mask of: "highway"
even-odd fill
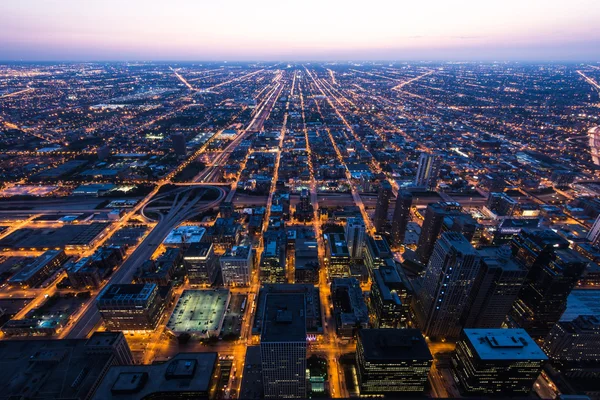
[[[162,242],[171,230],[182,222],[200,212],[207,210],[216,206],[222,201],[225,196],[225,189],[218,187],[219,195],[217,199],[207,203],[200,202],[200,196],[191,197],[190,193],[184,194],[154,228],[145,239],[110,278],[107,284],[116,284],[131,283],[134,273],[142,264],[145,260],[149,259],[155,250]],[[100,323],[100,315],[95,306],[95,300],[91,300],[86,306],[86,309],[67,335],[68,338],[85,338]]]

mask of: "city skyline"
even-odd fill
[[[600,16],[600,10],[591,0],[581,0],[565,4],[559,0],[522,2],[482,3],[469,0],[451,3],[434,1],[427,6],[379,1],[370,4],[368,8],[340,2],[303,2],[302,7],[270,1],[252,4],[236,1],[218,4],[180,0],[168,5],[155,1],[87,1],[83,3],[70,0],[62,1],[25,0],[0,4],[0,61],[7,61],[134,61],[138,60],[167,61],[256,61],[393,60],[478,61],[586,61],[600,58],[600,28],[596,22]]]

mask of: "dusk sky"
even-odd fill
[[[267,0],[252,1],[160,0],[5,0],[0,3],[0,60],[232,60],[541,60],[600,60],[600,6],[597,0],[507,0],[500,1],[478,0],[372,1],[306,0],[301,1]]]

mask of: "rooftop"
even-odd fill
[[[157,285],[152,283],[148,283],[144,284],[110,284],[102,291],[98,297],[98,301],[119,301],[123,302],[128,301],[146,301],[156,289]]]
[[[261,342],[302,342],[306,341],[306,327],[305,304],[305,298],[304,294],[298,293],[268,293],[266,299],[266,303],[264,321],[261,337]]]
[[[96,391],[94,398],[98,400],[111,399],[142,399],[159,393],[164,397],[169,397],[169,393],[198,393],[200,398],[210,390],[213,375],[217,362],[217,352],[207,352],[205,353],[180,353],[167,362],[162,364],[126,366],[114,366],[110,368]]]
[[[524,329],[464,329],[464,334],[466,338],[472,345],[476,352],[478,357],[483,360],[547,360],[546,355]]]
[[[362,345],[365,359],[370,362],[390,362],[406,360],[416,360],[425,361],[433,359],[431,353],[423,336],[419,329],[360,329],[358,335],[358,339]]]
[[[211,332],[217,332],[220,328],[231,297],[230,291],[227,289],[209,290],[185,290],[176,305],[167,324],[167,328],[177,333],[189,332],[200,332],[204,334]]]

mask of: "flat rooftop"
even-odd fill
[[[467,341],[469,341],[477,353],[477,356],[482,360],[546,360],[547,356],[527,333],[524,329],[500,329],[464,329],[464,334]]]
[[[305,303],[305,298],[304,294],[298,293],[268,293],[266,299],[266,305],[264,313],[261,342],[302,342],[306,341],[306,326]]]
[[[204,227],[196,226],[181,226],[172,230],[164,240],[162,244],[169,245],[187,243],[199,243],[206,232],[206,230]]]
[[[600,289],[573,289],[567,299],[567,307],[560,319],[560,321],[572,321],[580,315],[593,315],[600,318]]]
[[[89,356],[87,339],[72,339],[52,340],[45,339],[41,340],[13,340],[0,342],[0,398],[5,399],[13,398],[46,399],[75,399],[86,398],[113,358],[111,354],[96,354]]]
[[[155,289],[157,285],[153,283],[148,283],[144,284],[111,284],[104,289],[98,297],[98,301],[119,301],[123,302],[128,301],[128,302],[137,301],[146,301]]]
[[[365,359],[370,362],[391,362],[409,360],[429,361],[433,359],[431,353],[423,336],[419,329],[361,329],[358,333],[358,340],[362,343]]]
[[[208,393],[211,387],[212,378],[217,362],[217,352],[207,352],[205,353],[179,353],[169,361],[161,364],[125,366],[114,366],[109,369],[95,393],[94,399],[98,400],[113,399],[142,399],[160,393],[164,398],[168,398],[179,392],[198,393],[198,398],[204,398],[203,394]]]
[[[218,331],[222,322],[231,297],[230,291],[227,289],[214,290],[208,289],[206,290],[185,290],[182,294],[170,317],[166,327],[176,333],[181,333],[185,332],[192,333],[198,332],[205,333]]]

